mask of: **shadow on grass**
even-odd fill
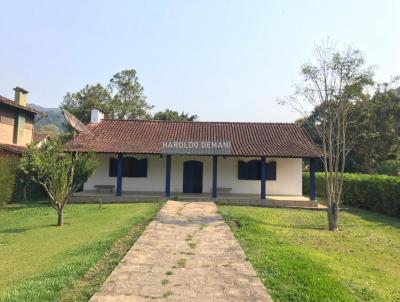
[[[14,203],[0,207],[0,209],[8,211],[15,211],[23,209],[40,208],[47,207],[51,207],[49,203],[47,202],[29,202],[25,203]]]
[[[241,227],[241,224],[245,225],[253,223],[275,228],[279,228],[283,229],[285,228],[303,230],[321,230],[326,231],[328,228],[328,222],[320,224],[294,224],[272,223],[270,222],[248,217],[239,217],[240,225],[234,217],[229,217],[231,225],[233,224],[236,227]],[[390,226],[400,228],[400,221],[388,216],[371,212],[356,209],[354,213],[352,212],[350,213],[360,217],[365,220],[373,222],[374,223],[367,223],[361,224],[363,228],[377,228],[386,226]],[[339,215],[339,227],[348,229],[349,228],[360,228],[361,225],[356,223],[345,223],[341,220]],[[373,218],[376,216],[378,218]]]
[[[2,230],[1,229],[0,234],[15,234],[22,233],[33,230],[39,229],[43,229],[51,227],[55,227],[58,225],[54,224],[48,224],[39,226],[31,227],[13,228]]]
[[[400,219],[398,218],[383,214],[375,212],[368,210],[352,207],[350,207],[344,211],[346,212],[359,217],[364,220],[373,223],[369,225],[364,225],[368,227],[383,226],[389,226],[393,227],[400,228]]]
[[[245,226],[251,224],[256,224],[277,228],[282,228],[299,229],[320,230],[326,230],[327,228],[327,224],[290,224],[272,223],[270,222],[248,217],[236,217],[238,218],[229,217],[228,220],[229,222],[234,224],[235,227],[239,227]]]

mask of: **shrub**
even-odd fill
[[[343,204],[345,204],[370,210],[386,214],[397,217],[400,217],[400,177],[381,175],[357,174],[349,173],[345,173],[343,182],[342,199]],[[316,194],[322,198],[326,198],[325,187],[324,173],[316,173]],[[303,192],[308,195],[309,192],[309,174],[305,173],[303,176]]]
[[[23,193],[25,188],[26,196],[27,200],[31,201],[36,200],[42,200],[47,199],[47,195],[43,188],[39,185],[29,180],[29,178],[20,170],[19,166],[20,162],[20,158],[15,156],[8,156],[6,157],[0,157],[0,205],[4,205],[13,202],[24,201],[24,195]]]
[[[377,164],[376,171],[378,174],[382,174],[395,176],[399,176],[400,174],[400,160],[396,159],[394,160],[390,160],[382,161]]]
[[[8,157],[1,157],[0,160],[0,206],[11,202],[13,197],[19,164],[19,157],[6,156]]]

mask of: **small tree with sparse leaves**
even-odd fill
[[[357,138],[357,122],[359,113],[353,106],[365,98],[364,89],[373,84],[373,70],[364,66],[365,61],[361,51],[348,47],[341,50],[336,48],[335,44],[329,41],[315,48],[313,62],[303,65],[301,71],[303,81],[298,85],[294,95],[280,100],[281,103],[287,103],[300,112],[305,116],[310,116],[310,110],[314,111],[315,118],[314,122],[315,132],[319,137],[323,151],[322,161],[323,161],[326,184],[328,227],[332,231],[338,231],[338,216],[343,184],[343,175],[347,156],[354,146]]]
[[[68,201],[69,197],[79,189],[89,178],[93,173],[97,166],[98,162],[94,153],[65,153],[62,144],[58,141],[52,140],[45,143],[40,148],[30,145],[24,153],[21,159],[20,167],[33,181],[41,185],[48,194],[52,207],[56,210],[58,216],[57,223],[58,227],[63,225],[63,210]]]

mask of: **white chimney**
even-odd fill
[[[104,120],[104,112],[100,109],[95,107],[91,109],[91,123],[95,124],[99,123],[103,118]]]

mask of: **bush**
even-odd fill
[[[8,157],[1,157],[0,160],[0,206],[11,202],[13,197],[17,176],[18,169],[19,165],[19,157],[6,156]]]
[[[17,180],[15,186],[14,193],[12,199],[13,202],[26,201],[38,201],[47,200],[48,198],[46,193],[42,186],[36,183],[29,179],[29,176],[19,169],[17,173]],[[24,190],[26,195],[24,197]]]
[[[397,217],[400,217],[400,177],[381,175],[357,174],[349,173],[345,173],[343,181],[342,200],[343,204],[345,204],[370,210],[386,214]],[[322,198],[326,198],[324,173],[316,173],[316,195]],[[309,192],[309,174],[305,173],[303,176],[303,192],[308,195]]]
[[[36,200],[46,200],[48,197],[42,186],[29,180],[28,176],[23,173],[19,168],[20,158],[15,156],[9,156],[5,157],[0,157],[0,205],[4,205],[13,202],[24,201],[24,186],[27,200],[31,201]]]
[[[378,174],[382,174],[395,176],[399,176],[400,174],[400,160],[396,159],[394,160],[390,160],[382,161],[377,164],[376,171]]]

